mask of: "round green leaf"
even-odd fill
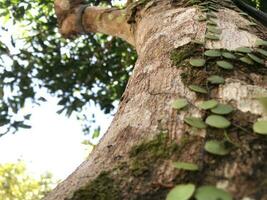
[[[236,49],[237,52],[246,53],[251,53],[252,51],[250,48],[246,47],[240,47]]]
[[[201,5],[199,5],[197,6],[201,9],[206,9],[206,7]],[[188,0],[191,1],[196,1],[194,0]]]
[[[258,97],[257,99],[261,104],[266,111],[267,111],[267,96],[262,96],[264,97]]]
[[[208,12],[207,15],[207,17],[211,18],[215,18],[216,19],[217,18],[216,14],[215,14],[212,12]]]
[[[209,100],[207,101],[203,101],[198,107],[205,110],[211,109],[217,106],[218,104],[219,103],[215,100]]]
[[[217,115],[211,115],[207,117],[205,122],[207,122],[205,123],[212,127],[219,128],[228,128],[231,124],[229,120],[228,120],[224,117]]]
[[[267,121],[258,121],[254,123],[253,128],[254,132],[258,133],[259,134],[267,135]]]
[[[188,105],[188,101],[185,99],[181,99],[183,98],[175,100],[172,104],[172,108],[177,109],[181,109],[187,106]]]
[[[207,29],[211,28],[215,28],[216,30],[217,26],[213,25],[207,25]]]
[[[207,26],[208,33],[209,32],[217,34],[220,34],[221,32],[221,30],[213,26]]]
[[[231,200],[233,199],[231,195],[225,191],[221,189],[219,189],[213,186],[202,186],[197,189],[196,192],[195,196],[196,200]],[[177,198],[176,200],[178,200]]]
[[[267,41],[266,41],[259,39],[258,39],[255,44],[257,46],[267,46]]]
[[[261,59],[253,54],[247,54],[252,60],[258,63],[263,65],[264,64],[264,60]]]
[[[206,125],[201,118],[193,117],[187,117],[184,119],[185,123],[186,123],[193,127],[197,128],[202,129],[206,128]]]
[[[210,4],[208,3],[210,2],[203,2],[198,5],[201,6],[205,7]]]
[[[241,61],[245,63],[251,65],[255,63],[248,57],[241,57],[240,60]]]
[[[224,69],[233,69],[233,65],[230,63],[226,61],[218,61],[216,62],[218,66]]]
[[[205,59],[191,59],[190,62],[191,65],[195,67],[201,67],[205,65],[206,61]]]
[[[251,22],[250,21],[249,26],[257,26],[259,25],[253,22]]]
[[[228,52],[224,52],[223,51],[222,56],[228,59],[236,59],[236,56],[232,53]]]
[[[205,16],[199,16],[197,20],[201,22],[204,21],[208,20],[207,19],[207,17]]]
[[[217,23],[216,22],[212,20],[208,20],[207,23],[209,25],[217,25]]]
[[[257,52],[265,56],[266,58],[267,56],[267,51],[262,49],[256,49]]]
[[[213,6],[209,6],[209,9],[215,11],[213,12],[218,12],[218,8],[217,8]]]
[[[218,50],[209,50],[205,51],[204,55],[210,57],[220,57],[221,56],[221,52]]]
[[[232,10],[236,9],[236,6],[232,5],[233,4],[228,4],[226,7],[230,9],[234,9]]]
[[[186,200],[190,199],[193,194],[195,190],[195,185],[193,184],[180,184],[182,185],[178,185],[173,188],[168,194],[166,200]]]
[[[207,81],[208,79],[208,83],[209,82],[212,84],[223,84],[225,82],[224,78],[216,75],[211,75],[213,76],[208,77]]]
[[[173,164],[175,168],[180,169],[192,171],[196,171],[200,169],[199,168],[198,165],[192,163],[180,162],[174,162]]]
[[[210,111],[214,112],[212,113],[219,114],[223,115],[231,113],[233,110],[233,108],[229,105],[222,104],[218,104],[218,105]]]
[[[200,3],[199,6],[203,6],[204,7],[210,4],[209,2],[202,2],[204,3]]]
[[[202,12],[206,12],[210,11],[206,8],[201,9]]]
[[[189,85],[189,87],[188,85],[189,89],[195,92],[206,94],[208,93],[206,89],[200,86],[196,85]]]
[[[209,33],[207,33],[205,37],[206,39],[215,40],[220,40],[220,37],[217,35]]]
[[[240,15],[248,17],[249,15],[248,14],[243,12],[239,12]]]
[[[192,40],[191,42],[195,44],[204,45],[205,44],[204,41],[196,40]]]
[[[212,154],[223,156],[229,154],[230,150],[227,148],[226,147],[224,142],[216,140],[210,140],[206,142],[204,148],[206,151]]]

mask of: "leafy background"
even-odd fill
[[[21,161],[15,163],[0,164],[0,200],[37,200],[43,198],[50,190],[53,185],[52,176],[48,173],[41,176],[42,177],[35,178],[28,175],[26,170],[25,163]]]
[[[1,61],[0,64],[0,106],[0,126],[2,126],[2,135],[10,131],[15,131],[19,128],[30,128],[30,126],[26,125],[30,115],[18,116],[19,110],[24,107],[26,102],[30,101],[37,104],[46,100],[38,94],[37,90],[44,89],[55,96],[59,99],[58,105],[62,107],[59,113],[63,112],[69,117],[73,112],[80,113],[83,108],[89,104],[96,103],[106,113],[110,113],[114,108],[113,102],[119,99],[123,92],[125,87],[131,70],[136,59],[136,53],[130,46],[121,40],[100,34],[90,34],[81,37],[73,41],[62,39],[58,33],[57,24],[53,9],[53,0],[44,0],[32,1],[26,0],[20,1],[16,0],[8,1],[0,1],[0,14],[6,23],[0,27],[1,35],[3,39],[3,35],[10,35],[9,39],[4,38],[0,44]],[[89,126],[85,126],[85,132],[89,130]],[[92,4],[98,3],[95,1],[87,1]],[[85,116],[77,116],[84,120]],[[10,26],[14,27],[11,33]],[[16,32],[15,37],[12,32]]]

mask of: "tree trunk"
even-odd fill
[[[150,0],[137,4],[133,4],[125,10],[108,9],[109,17],[105,15],[106,9],[101,10],[101,17],[97,20],[98,13],[94,13],[93,8],[86,8],[84,16],[82,20],[85,31],[103,32],[109,34],[120,36],[135,46],[138,53],[138,58],[134,70],[113,121],[106,134],[84,163],[44,199],[49,200],[115,200],[148,199],[152,200],[165,199],[169,190],[177,184],[188,183],[194,183],[197,187],[205,185],[214,185],[227,191],[236,199],[243,199],[247,197],[258,200],[267,200],[267,138],[253,133],[252,126],[254,122],[260,118],[264,118],[264,112],[255,97],[267,94],[267,77],[266,58],[260,65],[253,56],[249,59],[241,50],[235,50],[240,47],[251,47],[253,52],[260,39],[266,39],[266,28],[260,25],[252,24],[250,18],[238,13],[238,9],[228,1],[218,1],[213,11],[207,13],[208,20],[200,19],[206,11],[207,4],[199,5],[191,5],[184,1]],[[230,127],[223,129],[208,127],[200,129],[192,127],[185,122],[186,117],[192,116],[201,118],[205,120],[212,112],[198,108],[199,101],[215,99],[219,102],[233,106],[235,111],[225,116],[231,123]],[[204,52],[210,49],[220,49],[221,53],[226,50],[230,51],[239,58],[246,57],[245,61],[254,62],[251,66],[239,60],[227,60],[235,66],[230,71],[224,64],[220,67],[215,63],[219,60],[226,60],[222,56],[212,57]],[[226,156],[214,155],[204,150],[205,143],[210,139],[227,140],[231,150]],[[200,167],[198,171],[189,171],[174,168],[172,163],[176,161],[195,163]],[[221,75],[226,83],[219,85],[208,84],[207,78],[212,75]],[[179,110],[173,108],[172,103],[179,98],[183,98],[190,102],[187,107]],[[61,32],[68,36],[81,33],[81,29],[74,25],[66,31],[61,25]],[[195,67],[191,62],[194,58],[205,58],[205,66]],[[207,23],[213,25],[219,38],[209,36]],[[205,91],[194,92],[193,84],[197,86],[201,85]],[[66,14],[61,22],[67,19],[70,14]],[[121,20],[117,20],[119,16],[128,16]],[[115,29],[113,23],[120,23]],[[209,1],[211,10],[212,5],[214,1]],[[73,17],[79,12],[72,12]],[[76,18],[73,23],[77,22]]]

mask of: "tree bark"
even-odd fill
[[[123,38],[135,47],[138,53],[138,58],[134,70],[120,103],[118,111],[106,134],[90,155],[74,172],[44,199],[48,200],[135,199],[165,199],[169,189],[178,184],[191,182],[198,186],[205,185],[214,185],[227,191],[236,199],[242,199],[249,198],[259,200],[267,199],[266,181],[267,177],[267,148],[266,137],[253,133],[252,125],[259,118],[266,118],[266,114],[260,106],[255,97],[267,94],[267,76],[266,59],[264,64],[249,66],[236,60],[233,61],[235,66],[233,70],[218,69],[215,63],[202,68],[193,68],[188,61],[193,57],[203,57],[203,53],[209,49],[221,49],[233,51],[240,47],[249,47],[254,48],[259,39],[266,39],[266,28],[260,25],[256,27],[247,19],[238,13],[236,7],[226,8],[223,0],[216,14],[217,18],[213,18],[221,32],[218,40],[205,39],[207,30],[207,21],[196,20],[204,14],[199,6],[189,6],[183,1],[176,2],[170,1],[151,0],[141,4],[133,4],[125,10],[90,8],[86,8],[83,17],[83,26],[86,31],[100,32]],[[224,130],[209,127],[205,129],[196,129],[191,127],[184,122],[185,117],[192,116],[206,118],[209,114],[196,106],[199,102],[208,99],[215,99],[221,103],[226,103],[236,109],[228,118],[232,124],[227,130],[229,138],[235,145],[228,156],[215,156],[204,151],[205,142],[210,139],[224,139]],[[63,0],[56,0],[57,15],[61,18],[61,32],[66,36],[81,34],[81,29],[77,27],[77,11],[80,7],[80,2],[71,9],[75,12],[68,12],[71,6],[65,6],[66,11],[62,20]],[[197,172],[191,172],[175,169],[171,163],[175,161],[189,162],[197,164],[201,169]],[[223,76],[225,80],[224,84],[217,86],[211,86],[206,81],[207,77],[216,73]],[[172,108],[172,102],[178,98],[185,98],[190,102],[190,106],[180,111]],[[202,94],[196,93],[189,89],[190,84],[203,85],[208,90],[208,94]],[[134,13],[134,20],[130,17]]]

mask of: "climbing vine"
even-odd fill
[[[222,49],[206,49],[207,42],[220,40],[222,31],[218,25],[217,20],[217,14],[220,8],[228,8],[237,11],[243,17],[249,20],[248,27],[238,27],[241,29],[256,28],[257,24],[250,16],[242,12],[233,4],[231,0],[222,1],[212,0],[205,1],[195,0],[189,0],[187,3],[188,6],[196,6],[200,13],[197,19],[200,23],[206,23],[206,31],[204,41],[192,41],[187,47],[183,47],[176,49],[170,54],[174,65],[187,68],[181,76],[184,83],[189,89],[197,94],[201,98],[205,99],[196,105],[193,104],[184,98],[174,100],[171,107],[179,111],[188,107],[192,106],[200,110],[205,118],[190,116],[184,117],[184,123],[195,129],[204,129],[211,130],[216,133],[222,134],[214,139],[208,139],[205,143],[204,150],[210,154],[217,156],[226,156],[235,148],[239,148],[239,145],[232,141],[228,134],[232,131],[233,127],[249,133],[253,131],[258,134],[267,135],[267,121],[261,120],[257,120],[252,127],[245,127],[238,126],[235,122],[235,116],[239,113],[230,104],[222,103],[217,100],[212,98],[211,92],[217,89],[219,85],[224,84],[227,77],[231,76],[232,70],[239,68],[244,68],[248,69],[253,67],[256,71],[266,73],[267,51],[267,41],[258,39],[253,47],[240,47],[234,50]],[[188,200],[193,196],[198,200],[216,199],[229,200],[233,199],[230,194],[225,191],[214,186],[201,186],[197,188],[193,183],[178,185],[171,190],[167,196],[167,200]],[[174,167],[178,169],[192,171],[200,170],[199,165],[192,163],[179,162],[174,162]],[[267,97],[261,97],[262,103],[266,105]]]

